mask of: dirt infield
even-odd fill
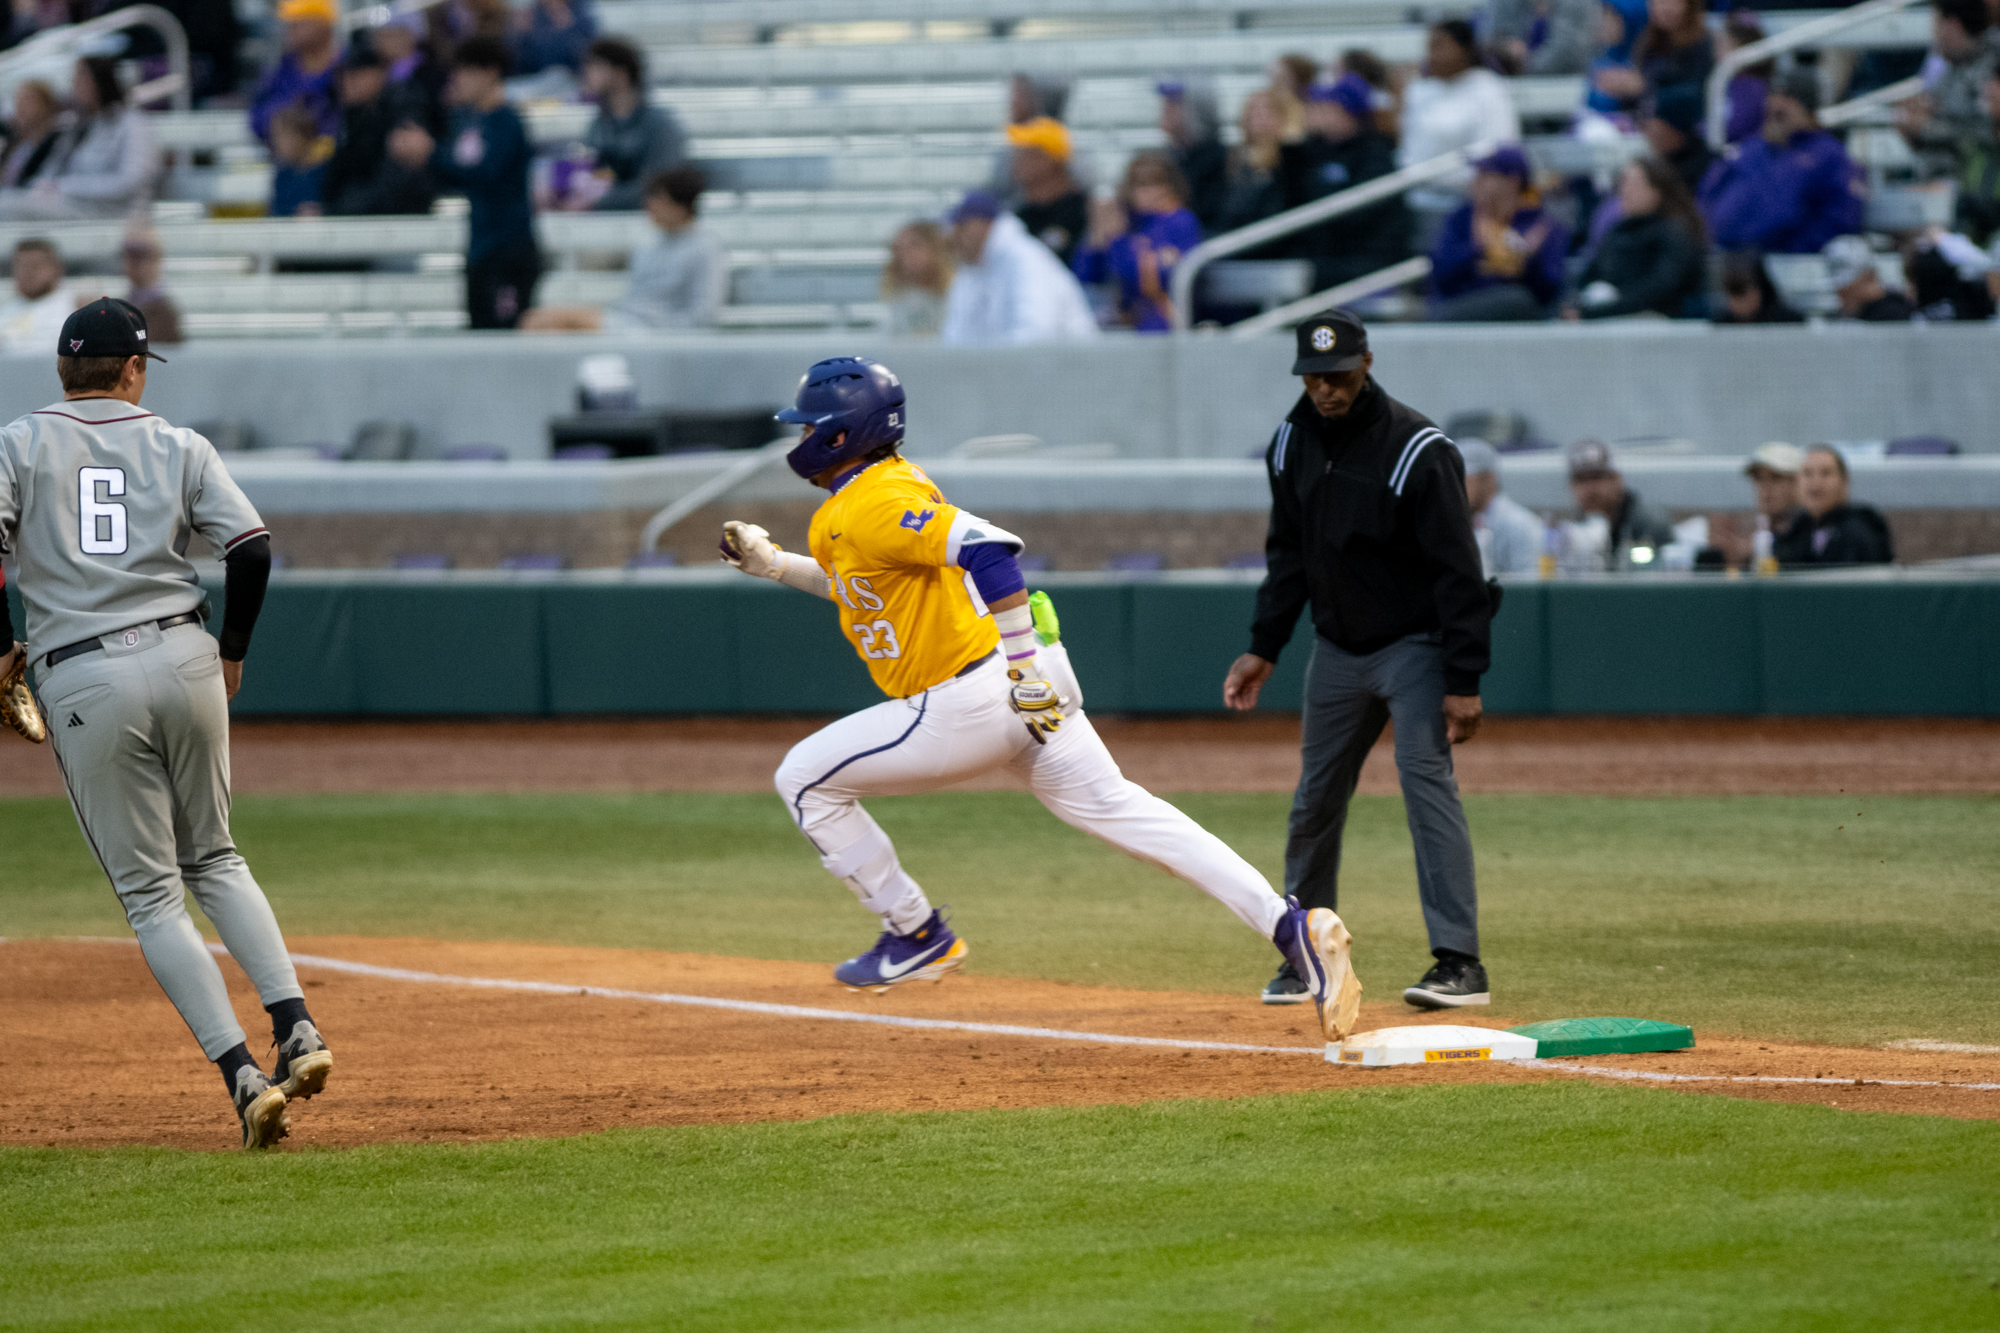
[[[1456,752],[1460,783],[1465,791],[1651,795],[2000,792],[2000,720],[1501,718]],[[328,723],[238,722],[232,744],[236,791],[252,795],[391,791],[765,791],[786,749],[822,724],[816,719],[711,718],[690,720]],[[1297,716],[1270,714],[1231,718],[1095,721],[1126,773],[1157,791],[1289,791],[1299,772]],[[0,797],[63,794],[51,755],[0,728]],[[1387,737],[1364,768],[1361,790],[1380,794],[1398,790]],[[1014,786],[1005,774],[968,786]]]
[[[822,966],[622,950],[335,937],[292,940],[300,954],[455,976],[615,988],[852,1012],[1286,1048],[1280,1052],[1140,1047],[1040,1037],[916,1029],[562,993],[524,993],[360,975],[303,963],[299,973],[339,1060],[328,1094],[294,1108],[291,1146],[341,1147],[380,1142],[464,1142],[632,1126],[798,1119],[853,1112],[1134,1103],[1172,1097],[1230,1097],[1282,1091],[1579,1078],[1580,1074],[1494,1063],[1360,1070],[1323,1061],[1309,1010],[1263,1008],[1246,997],[1081,987],[964,974],[875,998],[844,991]],[[0,942],[0,1144],[232,1148],[234,1130],[222,1090],[130,942],[41,940]],[[1891,1087],[1872,1080],[1899,1079],[1956,1085],[2000,1083],[2000,1054],[1863,1050],[1699,1038],[1696,1051],[1575,1062],[1630,1072],[1841,1079],[1841,1084],[1681,1082],[1658,1086],[1868,1110],[2000,1119],[2000,1093],[1957,1086]],[[225,959],[224,972],[253,1048],[262,1047],[263,1016],[239,971]],[[1428,1021],[1390,998],[1363,1006],[1362,1028]],[[1479,1026],[1505,1026],[1506,1015],[1478,1014]]]

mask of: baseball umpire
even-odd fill
[[[1489,628],[1499,589],[1483,580],[1459,452],[1431,421],[1388,396],[1372,378],[1366,332],[1358,317],[1338,310],[1299,324],[1293,374],[1303,376],[1304,392],[1273,438],[1266,455],[1272,503],[1266,549],[1267,575],[1259,590],[1249,652],[1232,664],[1223,691],[1229,708],[1251,709],[1309,602],[1316,635],[1306,679],[1302,771],[1289,821],[1284,890],[1308,907],[1335,907],[1344,823],[1364,760],[1389,720],[1415,854],[1420,896],[1436,966],[1403,994],[1411,1004],[1432,1008],[1489,1003],[1488,982],[1479,958],[1474,865],[1470,836],[1455,782],[1451,746],[1473,737],[1481,721],[1479,678],[1489,665]],[[1302,1002],[1302,985],[1287,967],[1262,992],[1268,1005]]]
[[[46,730],[84,835],[119,897],[148,965],[229,1088],[247,1149],[269,1146],[288,1133],[287,1101],[323,1090],[333,1061],[307,1010],[272,909],[230,838],[228,712],[272,565],[267,530],[206,439],[141,409],[149,358],[144,315],[126,302],[103,298],[71,314],[61,332],[56,361],[65,399],[0,428],[0,550],[16,553],[29,647],[15,642],[11,616],[0,598],[0,680],[13,685],[26,662],[34,661],[42,707],[21,718],[19,689],[6,690],[8,720],[31,739]],[[183,890],[190,889],[271,1014],[277,1066],[268,1078],[252,1057],[233,1013],[222,975],[186,911]],[[200,532],[226,561],[226,604],[219,641],[205,631],[205,596],[185,552],[192,532]]]

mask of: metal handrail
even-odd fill
[[[722,471],[656,513],[645,526],[639,540],[639,553],[649,555],[656,552],[660,538],[673,526],[703,506],[719,498],[798,445],[797,437],[787,436],[772,441],[732,463]]]
[[[1252,337],[1289,325],[1319,312],[1387,289],[1423,279],[1429,275],[1433,265],[1428,256],[1415,256],[1278,307],[1232,325],[1227,330],[1229,337]]]
[[[1205,241],[1182,256],[1172,278],[1173,327],[1180,332],[1191,324],[1193,290],[1200,269],[1212,261],[1255,247],[1393,197],[1410,188],[1449,175],[1495,150],[1500,141],[1485,141],[1441,155]]]
[[[1924,90],[1924,78],[1919,74],[1837,104],[1820,112],[1818,118],[1822,128],[1833,128],[1860,120],[1877,107],[1897,104],[1916,96]]]
[[[395,18],[433,8],[446,0],[394,0],[394,3],[371,5],[345,10],[341,15],[339,26],[340,32],[351,33],[359,29],[383,26]]]
[[[1727,145],[1727,91],[1730,81],[1741,70],[1789,50],[1813,44],[1834,33],[1856,27],[1921,4],[1927,0],[1870,0],[1798,25],[1733,51],[1715,64],[1706,87],[1706,136],[1713,151],[1722,151]]]
[[[162,95],[171,95],[175,111],[187,111],[191,106],[192,83],[187,39],[181,23],[170,11],[153,4],[139,4],[108,13],[86,22],[45,30],[0,57],[0,81],[4,81],[10,72],[21,67],[30,67],[65,55],[97,37],[135,27],[150,27],[160,35],[167,54],[169,74],[129,91],[133,106]]]

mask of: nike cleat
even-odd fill
[[[950,929],[937,910],[916,930],[903,936],[886,930],[870,950],[835,967],[835,980],[848,988],[881,994],[894,985],[921,979],[936,981],[961,966],[968,953],[967,946]]]
[[[1440,958],[1419,982],[1403,991],[1405,1001],[1417,1007],[1434,1009],[1490,1005],[1490,990],[1486,972],[1479,960],[1460,954],[1449,954]]]
[[[333,1063],[331,1054],[316,1027],[308,1019],[294,1023],[293,1031],[278,1047],[278,1058],[272,1074],[273,1081],[288,1100],[310,1098],[324,1089]]]
[[[1362,987],[1353,971],[1351,955],[1352,938],[1337,914],[1327,908],[1303,909],[1294,898],[1287,898],[1287,919],[1280,927],[1277,938],[1291,965],[1306,986],[1316,1006],[1324,1035],[1330,1042],[1346,1039],[1357,1021]]]
[[[285,1095],[254,1065],[246,1065],[238,1070],[232,1096],[241,1123],[244,1150],[258,1150],[272,1146],[289,1133],[290,1125]]]

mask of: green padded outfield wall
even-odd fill
[[[848,711],[880,700],[860,663],[838,633],[832,606],[762,581],[698,582],[594,577],[370,579],[296,573],[274,579],[235,710],[241,715],[534,715]],[[1494,630],[1494,665],[1482,689],[1494,713],[2000,716],[2000,581],[1904,578],[1876,581],[1675,579],[1511,584]],[[1068,575],[1049,582],[1090,707],[1097,712],[1190,712],[1220,709],[1220,680],[1246,641],[1255,585],[1239,582],[1089,582]],[[1304,620],[1265,694],[1265,708],[1297,709],[1312,636]]]

